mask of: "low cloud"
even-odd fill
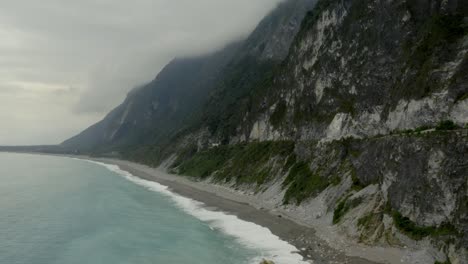
[[[121,102],[129,90],[153,79],[163,66],[176,56],[201,54],[218,49],[227,43],[245,37],[267,13],[278,4],[281,0],[197,0],[139,0],[131,1],[89,0],[77,1],[45,0],[41,1],[23,0],[10,1],[0,0],[0,106],[0,145],[58,143],[102,118],[107,112]]]

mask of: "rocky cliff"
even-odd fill
[[[462,126],[468,122],[468,101],[464,100],[468,89],[468,43],[466,21],[466,5],[455,1],[321,1],[318,7],[307,16],[282,69],[278,70],[262,96],[252,99],[254,105],[244,112],[245,121],[239,125],[236,135],[240,141],[247,140],[308,139],[331,140],[349,136],[364,137],[388,133],[392,131],[416,128],[422,126],[433,126],[442,120],[452,120]]]
[[[388,263],[430,263],[450,261],[446,263],[466,263],[468,239],[468,177],[467,173],[468,133],[467,129],[439,130],[407,131],[395,134],[370,137],[364,139],[348,138],[326,142],[312,141],[266,141],[219,146],[196,152],[197,145],[187,146],[171,164],[170,171],[214,184],[222,185],[255,199],[261,207],[283,215],[301,223],[315,227],[324,239],[350,255],[364,247],[371,260]],[[396,262],[389,262],[380,251],[382,247],[396,257]],[[348,237],[349,241],[343,243],[343,237]]]
[[[330,242],[339,248],[342,237],[347,237],[354,245],[372,250],[377,246],[398,252],[399,260],[406,263],[432,263],[436,262],[467,263],[468,227],[468,5],[462,0],[323,0],[315,1],[289,0],[264,19],[250,37],[217,53],[199,58],[176,60],[166,67],[152,83],[129,94],[126,101],[101,122],[61,145],[91,154],[117,153],[123,157],[156,166],[165,160],[172,172],[223,185],[260,199],[265,208],[279,212],[295,220],[336,234],[337,239]]]
[[[467,160],[468,147],[466,125],[468,121],[468,33],[467,6],[459,1],[327,1],[323,0],[307,15],[284,61],[234,105],[236,112],[221,121],[229,130],[217,127],[189,135],[180,142],[178,156],[172,167],[175,173],[192,176],[245,191],[261,199],[270,209],[283,211],[291,217],[312,224],[325,222],[358,243],[412,249],[415,255],[401,255],[405,263],[425,263],[449,261],[453,263],[467,263]],[[227,146],[211,147],[228,142]]]
[[[247,39],[230,45],[215,53],[196,57],[175,59],[164,68],[153,81],[129,93],[125,101],[110,113],[100,122],[92,126],[76,136],[62,143],[62,147],[84,153],[125,155],[137,158],[150,154],[157,156],[167,154],[161,150],[170,147],[170,141],[180,134],[187,134],[186,130],[193,131],[207,123],[200,120],[210,120],[219,124],[220,120],[220,113],[239,98],[243,96],[267,75],[284,59],[307,11],[312,9],[316,0],[289,0],[283,2],[266,17],[261,22]]]
[[[175,59],[166,66],[152,82],[131,91],[124,102],[112,111],[100,122],[87,129],[78,135],[62,143],[62,146],[84,152],[103,153],[124,151],[130,146],[134,148],[143,144],[150,144],[158,142],[166,142],[171,135],[187,127],[197,119],[198,112],[213,88],[221,71],[233,57],[241,44],[237,43],[228,46],[215,53],[199,57]]]

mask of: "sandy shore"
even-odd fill
[[[331,247],[324,241],[316,236],[314,229],[299,224],[274,213],[261,208],[256,208],[252,206],[248,196],[228,191],[224,188],[203,182],[196,182],[184,177],[167,174],[163,169],[157,169],[127,161],[111,159],[93,159],[93,160],[110,164],[118,165],[121,169],[129,172],[136,176],[147,180],[154,181],[169,187],[174,192],[186,197],[202,202],[208,207],[214,210],[218,210],[235,215],[243,220],[255,223],[268,228],[274,234],[298,248],[298,252],[307,260],[309,260],[313,263],[341,263],[362,264],[375,263],[362,258],[346,256],[344,253]]]

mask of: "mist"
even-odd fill
[[[239,0],[235,1],[221,0],[175,1],[161,0],[109,1],[72,1],[50,0],[38,1],[26,0],[8,1],[0,0],[0,54],[0,145],[56,144],[75,134],[104,117],[106,113],[123,101],[127,92],[133,88],[150,81],[173,57],[190,56],[216,51],[228,43],[246,37],[263,17],[278,4],[281,0]]]

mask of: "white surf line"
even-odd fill
[[[169,197],[174,201],[176,205],[187,213],[199,219],[208,223],[213,227],[235,238],[237,242],[247,247],[260,250],[264,255],[252,260],[252,264],[259,264],[263,258],[271,260],[278,264],[305,264],[310,262],[304,261],[297,248],[272,233],[269,229],[251,222],[245,221],[233,215],[218,211],[207,210],[203,203],[177,194],[170,191],[168,187],[156,182],[145,180],[135,176],[116,165],[108,164],[90,160],[74,158],[80,160],[89,162],[103,166],[132,182],[148,189],[162,194]]]

